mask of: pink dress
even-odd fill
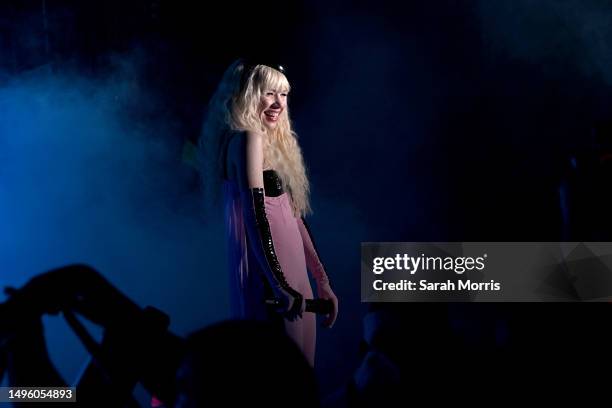
[[[237,183],[232,180],[224,180],[224,189],[226,225],[228,234],[228,259],[230,282],[232,313],[234,317],[269,321],[284,326],[284,330],[298,345],[312,366],[314,365],[316,334],[316,318],[313,313],[304,312],[302,317],[291,322],[274,312],[264,303],[272,294],[260,265],[254,253],[250,250],[244,223],[243,207]],[[307,271],[307,258],[315,252],[310,239],[301,218],[294,216],[288,192],[284,192],[277,197],[265,196],[265,209],[271,231],[275,252],[287,281],[291,287],[301,293],[305,299],[313,299],[313,294]],[[309,265],[319,265],[318,260],[310,259]]]

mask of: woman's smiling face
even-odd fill
[[[277,125],[280,116],[286,108],[287,104],[287,98],[288,92],[285,90],[267,89],[263,89],[260,100],[260,117],[264,125],[273,130]]]

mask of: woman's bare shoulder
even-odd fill
[[[229,142],[227,163],[229,168],[228,171],[228,178],[237,180],[241,186],[247,187],[253,185],[263,185],[261,166],[263,161],[262,144],[263,135],[255,132],[239,132],[232,136]]]
[[[229,147],[230,151],[237,152],[242,152],[246,147],[248,143],[261,143],[263,138],[263,134],[259,132],[249,131],[235,131],[230,137],[229,143]]]

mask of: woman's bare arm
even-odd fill
[[[239,185],[243,207],[244,217],[248,240],[275,295],[282,303],[288,319],[292,320],[301,315],[303,310],[304,304],[302,295],[291,287],[287,282],[276,254],[270,228],[265,209],[265,202],[263,178],[263,135],[253,132],[249,132],[236,136],[230,146],[237,181]]]

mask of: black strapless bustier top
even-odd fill
[[[265,195],[271,197],[277,197],[283,194],[284,192],[281,180],[275,170],[270,169],[263,171],[263,176]]]

